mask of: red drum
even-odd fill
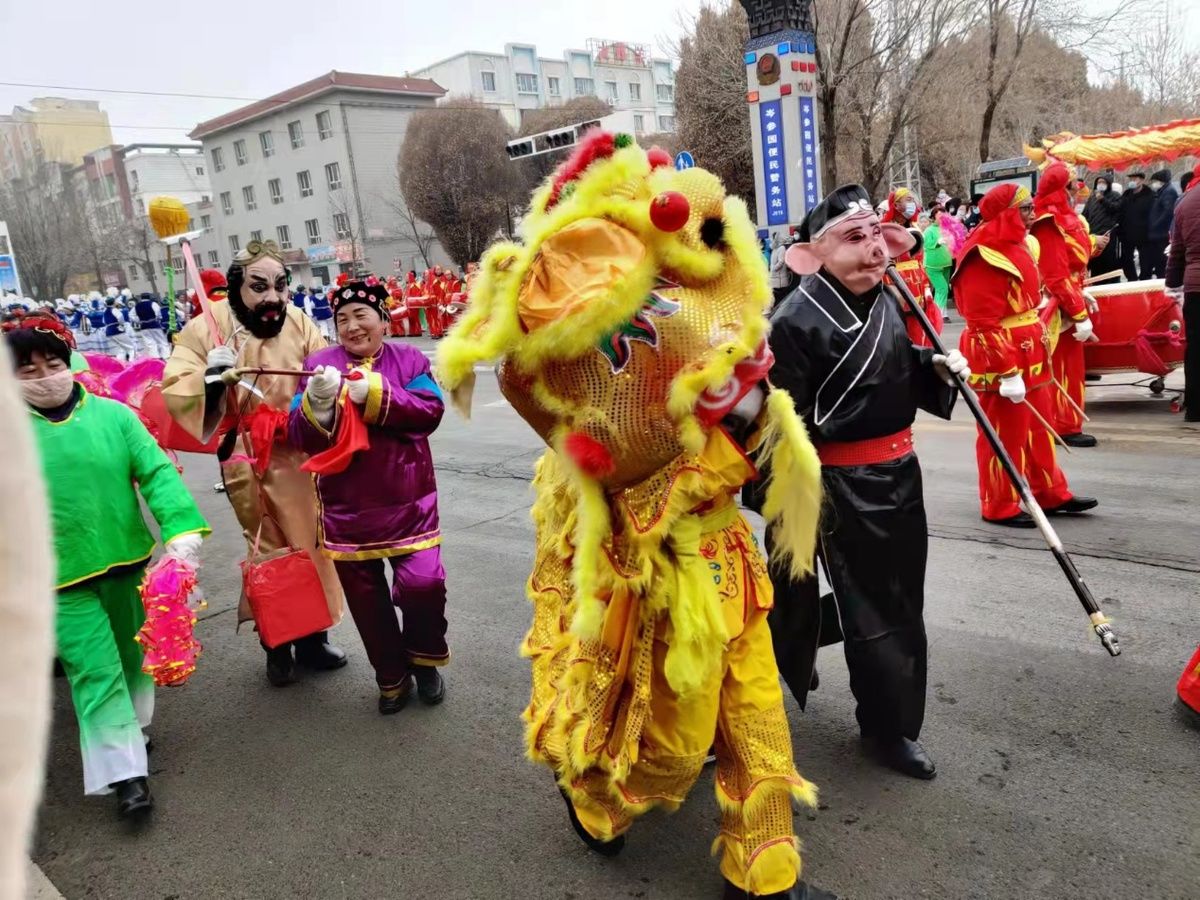
[[[1085,289],[1097,299],[1099,310],[1093,317],[1095,341],[1083,344],[1087,374],[1108,374],[1122,372],[1138,372],[1161,378],[1183,363],[1185,343],[1182,310],[1179,304],[1165,295],[1163,279],[1156,279],[1108,285],[1095,285]]]
[[[456,292],[450,296],[448,304],[444,308],[444,314],[445,326],[447,329],[457,322],[466,308],[467,302],[467,294],[463,292]]]

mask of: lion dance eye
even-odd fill
[[[710,248],[716,249],[722,242],[724,234],[724,224],[721,219],[713,218],[708,218],[702,224],[700,230],[700,237],[704,244]]]

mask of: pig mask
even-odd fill
[[[897,223],[883,223],[872,208],[865,189],[857,185],[848,185],[835,190],[807,215],[800,228],[800,242],[794,244],[786,251],[785,260],[791,269],[801,275],[813,274],[823,269],[855,295],[865,294],[879,284],[891,260],[913,250],[917,243],[912,232]]]

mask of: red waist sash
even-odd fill
[[[913,452],[912,428],[908,428],[893,434],[859,441],[841,442],[829,442],[816,445],[818,455],[823,466],[843,467],[878,464],[897,460]]]

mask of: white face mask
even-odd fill
[[[916,212],[916,204],[911,202],[905,202],[902,207],[903,214],[910,219]]]
[[[1130,181],[1127,186],[1127,189],[1132,190],[1138,189],[1141,185],[1141,183],[1136,181]]]
[[[1096,193],[1105,193],[1108,189],[1107,184],[1101,183],[1097,183],[1096,188]]]
[[[1150,181],[1150,186],[1152,190],[1156,191],[1160,190],[1163,186],[1162,182],[1155,180]]]
[[[45,377],[36,379],[19,379],[17,383],[26,402],[37,409],[53,409],[66,403],[72,394],[75,384],[72,371],[68,368]]]

